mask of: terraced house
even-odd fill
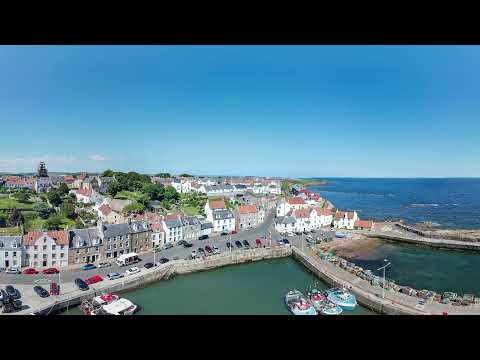
[[[68,266],[68,262],[69,240],[67,231],[49,231],[45,232],[37,231],[26,233],[28,234],[22,236],[22,243],[25,253],[25,265],[37,268],[60,267],[60,268]]]
[[[69,265],[74,264],[81,264],[95,262],[101,260],[105,257],[104,252],[102,239],[99,233],[99,229],[96,227],[93,228],[83,229],[77,229],[69,231],[69,251],[68,259]]]
[[[21,244],[22,236],[0,236],[0,268],[6,269],[10,267],[19,267],[23,265],[23,257],[24,259],[23,249]]]
[[[197,217],[193,216],[182,217],[183,231],[183,239],[187,240],[191,240],[198,239],[199,236],[201,236],[201,225],[200,221]]]

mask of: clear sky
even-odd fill
[[[208,174],[308,177],[358,176],[375,177],[407,177],[480,176],[480,47],[474,46],[126,46],[0,46],[0,171],[17,172],[34,171],[39,161],[45,160],[50,171],[100,171],[107,168],[124,171]]]

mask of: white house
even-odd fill
[[[301,197],[289,197],[286,201],[282,199],[278,204],[277,207],[276,211],[277,217],[280,216],[285,216],[291,212],[292,211],[300,209],[304,209],[308,207],[308,206],[305,202]]]
[[[163,218],[162,225],[165,231],[165,238],[164,243],[175,243],[183,239],[183,223],[178,215],[168,215]]]
[[[206,204],[205,205],[204,211],[206,216],[206,220],[210,222],[213,222],[213,211],[218,210],[226,209],[226,206],[224,200],[208,200]]]
[[[182,192],[182,184],[180,179],[173,179],[171,183],[169,184],[173,187],[174,187],[177,192],[180,193]]]
[[[336,210],[335,216],[333,220],[333,224],[334,228],[354,229],[354,224],[356,223],[354,222],[358,220],[358,215],[356,211],[346,212]]]
[[[66,231],[52,231],[44,232],[34,231],[22,236],[22,246],[24,247],[25,255],[25,265],[37,268],[44,268],[53,267],[60,268],[68,266],[68,259],[69,239]]]
[[[229,232],[235,230],[235,219],[234,215],[231,211],[224,209],[218,209],[213,211],[213,231],[216,232],[228,231]]]
[[[165,246],[164,245],[166,244],[165,239],[165,231],[161,223],[153,223],[149,225],[152,232],[151,237],[152,244],[152,248]]]
[[[24,252],[21,244],[22,236],[0,236],[0,268],[6,269],[10,267],[21,267],[23,264]]]
[[[295,231],[295,225],[296,219],[291,216],[281,216],[274,219],[274,226],[277,232],[282,233],[282,234],[287,233],[291,233]]]
[[[100,198],[98,193],[88,188],[80,188],[74,192],[75,196],[76,196],[77,202],[80,202],[85,204],[96,203]]]
[[[295,231],[298,232],[310,231],[312,229],[312,225],[310,221],[310,210],[308,209],[297,209],[293,211],[293,216],[295,219]]]
[[[192,184],[190,180],[182,180],[181,183],[181,193],[191,193],[193,191],[192,188]]]
[[[321,228],[322,227],[331,226],[333,220],[333,216],[332,212],[328,209],[323,209],[319,207],[316,207],[310,210],[310,223],[312,224],[312,228],[317,229]]]

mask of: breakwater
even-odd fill
[[[431,231],[427,230],[421,230],[414,227],[399,223],[394,224],[399,228],[405,231],[424,237],[437,239],[458,241],[465,242],[480,242],[480,232],[472,230],[445,230],[441,231],[435,230]]]

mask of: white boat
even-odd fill
[[[285,302],[289,311],[296,315],[317,315],[317,312],[313,306],[309,303],[304,295],[300,291],[296,290],[292,290],[287,293],[285,297]]]
[[[87,315],[133,315],[138,308],[139,307],[127,299],[111,294],[104,294],[94,298],[90,300],[85,300],[81,302],[80,309]]]

